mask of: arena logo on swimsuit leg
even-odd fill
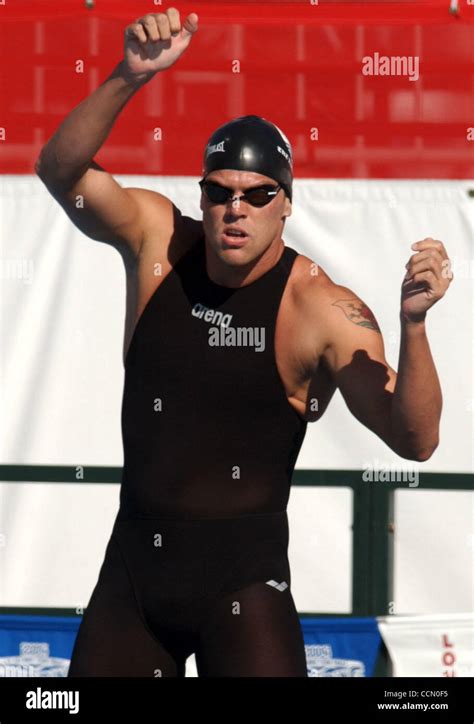
[[[211,327],[209,330],[209,338],[208,342],[210,346],[239,347],[254,347],[257,352],[265,351],[265,328],[261,327],[231,327],[227,328],[219,327]]]

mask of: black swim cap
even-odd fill
[[[202,173],[204,178],[211,171],[223,169],[232,169],[256,172],[267,176],[279,182],[290,200],[292,200],[292,151],[290,143],[286,137],[276,125],[256,115],[247,115],[235,119],[219,127],[210,137],[205,148]]]

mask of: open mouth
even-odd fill
[[[231,237],[244,238],[248,235],[247,234],[241,230],[233,229],[228,229],[224,231],[224,235]]]
[[[249,236],[243,231],[238,229],[226,229],[222,235],[222,239],[228,244],[235,246],[241,246]]]

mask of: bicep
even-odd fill
[[[327,344],[324,354],[324,358],[335,382],[352,414],[362,423],[386,442],[390,440],[390,410],[397,377],[396,373],[386,360],[383,337],[376,319],[372,312],[362,300],[348,290],[344,290],[329,301],[327,312]]]
[[[136,188],[123,188],[112,175],[105,171],[94,162],[76,182],[71,188],[65,191],[50,189],[53,195],[77,228],[91,239],[109,244],[122,251],[126,249],[133,257],[137,257],[146,234],[147,224],[162,211],[165,217],[167,208],[173,206],[168,199],[157,192]]]

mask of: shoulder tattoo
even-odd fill
[[[372,329],[380,333],[380,329],[372,312],[364,303],[357,299],[342,299],[332,303],[332,306],[337,306],[341,308],[348,320],[357,325],[370,329]]]

